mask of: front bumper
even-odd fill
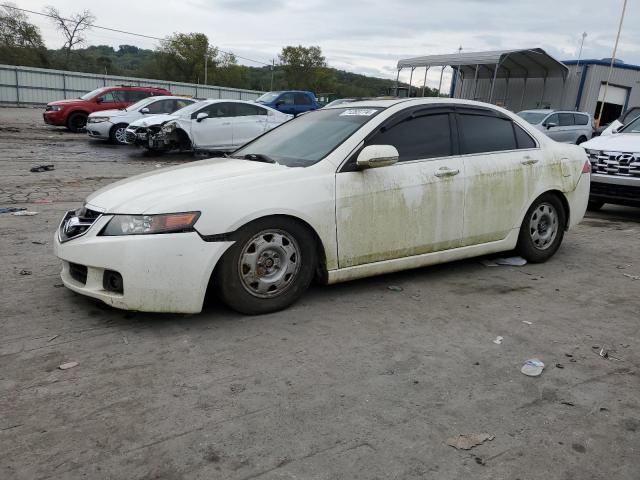
[[[114,124],[108,121],[96,123],[87,123],[85,128],[89,137],[105,140],[108,140],[110,137],[110,131]]]
[[[208,284],[215,265],[233,242],[206,242],[195,232],[168,234],[117,236],[97,236],[111,218],[111,215],[101,215],[83,235],[64,242],[56,231],[54,242],[54,252],[63,262],[61,277],[65,286],[78,293],[98,299],[116,308],[149,312],[196,313],[201,311]],[[105,288],[105,271],[113,271],[122,275],[123,291],[119,293]]]
[[[590,199],[594,201],[631,206],[640,206],[640,177],[634,176],[620,176],[604,174],[592,174],[591,181]]]
[[[46,124],[56,126],[64,126],[66,121],[65,115],[62,109],[58,111],[47,111],[43,112],[43,119]]]

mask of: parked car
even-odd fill
[[[518,115],[539,130],[551,138],[559,142],[576,144],[580,144],[592,138],[595,127],[592,116],[589,113],[568,111],[561,111],[545,109],[527,110],[519,112]]]
[[[615,120],[603,129],[601,130],[600,135],[606,136],[617,132],[620,128],[634,120],[640,116],[640,106],[630,108],[616,120]]]
[[[170,114],[188,105],[195,103],[197,101],[190,98],[171,96],[154,96],[142,100],[124,109],[118,110],[106,110],[89,114],[86,130],[89,137],[106,140],[121,144],[126,143],[126,129],[130,123],[146,116],[162,114]]]
[[[269,130],[292,118],[292,116],[284,114],[268,107],[245,101],[233,100],[205,100],[188,106],[169,115],[158,115],[141,119],[130,124],[126,131],[126,143],[137,144],[154,151],[186,150],[201,151],[231,151]]]
[[[58,126],[65,126],[73,132],[77,132],[85,128],[89,114],[98,111],[114,109],[122,109],[145,98],[152,96],[171,95],[170,91],[162,88],[125,86],[109,86],[95,89],[76,99],[68,99],[51,102],[47,104],[43,117],[46,124]]]
[[[606,203],[633,206],[640,206],[640,116],[621,128],[614,134],[600,136],[582,144],[586,151],[592,166],[592,181],[588,209],[593,210],[598,210]]]
[[[273,92],[267,92],[254,101],[274,109],[286,114],[296,116],[302,113],[320,108],[315,96],[312,92],[306,91],[277,91]]]
[[[200,312],[209,284],[232,309],[252,315],[285,308],[301,296],[314,278],[331,283],[515,249],[530,262],[545,262],[559,249],[565,230],[581,222],[587,205],[591,169],[583,148],[556,143],[515,115],[496,106],[466,100],[436,98],[360,102],[308,112],[255,139],[226,158],[213,158],[155,171],[115,183],[89,196],[83,206],[65,214],[54,240],[55,254],[63,260],[62,281],[68,288],[120,308],[145,311]]]

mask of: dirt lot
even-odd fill
[[[0,478],[9,479],[419,479],[638,479],[640,464],[640,280],[640,210],[608,206],[568,234],[559,253],[548,264],[489,268],[474,260],[332,286],[316,286],[296,305],[285,312],[259,317],[243,317],[215,304],[193,316],[137,314],[115,310],[61,288],[51,237],[64,211],[79,206],[88,193],[115,180],[176,162],[192,161],[190,156],[146,158],[137,150],[89,141],[85,136],[42,125],[40,109],[0,109],[0,207],[23,206],[40,213],[32,218],[0,214],[1,301],[0,334]],[[457,450],[445,443],[450,436],[483,431],[496,437],[469,451]],[[523,361],[537,356],[547,364],[542,377],[532,378],[519,373]],[[28,173],[31,166],[44,163],[56,164],[53,172]],[[73,361],[80,365],[64,371],[57,366]],[[608,360],[597,354],[603,346],[610,351]]]

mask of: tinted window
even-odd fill
[[[534,139],[523,129],[519,126],[517,124],[513,123],[516,139],[518,149],[523,149],[536,148],[536,143]]]
[[[281,102],[286,105],[293,105],[294,103],[294,94],[290,93],[286,93],[288,94],[283,94],[278,100],[278,102]]]
[[[207,113],[210,118],[219,118],[230,117],[234,116],[234,104],[222,102],[223,103],[215,103],[211,104],[196,112],[192,116],[192,118],[196,118],[199,113]]]
[[[296,93],[298,94],[295,94],[295,104],[298,105],[311,105],[311,100],[308,95],[300,93]]]
[[[460,114],[458,123],[462,140],[461,153],[468,154],[509,150],[513,150],[517,148],[516,140],[512,121],[508,119],[490,116],[465,114]]]
[[[633,120],[639,116],[640,116],[640,108],[632,108],[624,114],[621,118],[623,118],[619,121],[624,124],[625,124]]]
[[[147,106],[149,113],[153,114],[172,113],[174,110],[174,100],[160,100],[155,102],[154,102]]]
[[[403,121],[380,133],[367,142],[367,145],[392,145],[399,151],[399,161],[404,161],[440,157],[452,155],[452,149],[449,117],[447,113],[421,116]]]
[[[151,92],[141,91],[125,91],[121,93],[125,94],[124,95],[125,101],[133,103],[148,97],[151,96]]]
[[[263,115],[267,115],[267,111],[263,108],[258,106],[248,104],[238,103],[236,106],[236,116],[250,116]]]
[[[187,106],[192,104],[193,102],[187,100],[181,99],[176,99],[175,102],[174,107],[174,111],[177,110],[181,109]]]
[[[558,114],[560,122],[559,125],[562,126],[573,126],[574,124],[574,115],[570,113],[561,113],[559,114]]]
[[[585,116],[587,115],[578,114],[574,114],[574,120],[576,125],[587,125],[589,120],[589,117]]]
[[[124,102],[123,97],[123,92],[121,91],[110,91],[101,96],[102,100],[102,103],[115,103]]]
[[[559,125],[559,119],[558,114],[553,114],[546,119],[544,123],[545,125],[550,123],[554,123],[556,126]]]

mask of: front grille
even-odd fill
[[[87,274],[88,270],[86,266],[73,263],[69,263],[69,272],[71,277],[75,280],[85,286],[87,279]]]
[[[70,240],[84,234],[102,214],[99,212],[82,207],[82,208],[72,211],[67,212],[60,225],[59,230],[60,240],[63,242]]]
[[[592,167],[592,173],[632,177],[640,177],[640,153],[634,153],[597,151],[590,151],[588,156]]]

